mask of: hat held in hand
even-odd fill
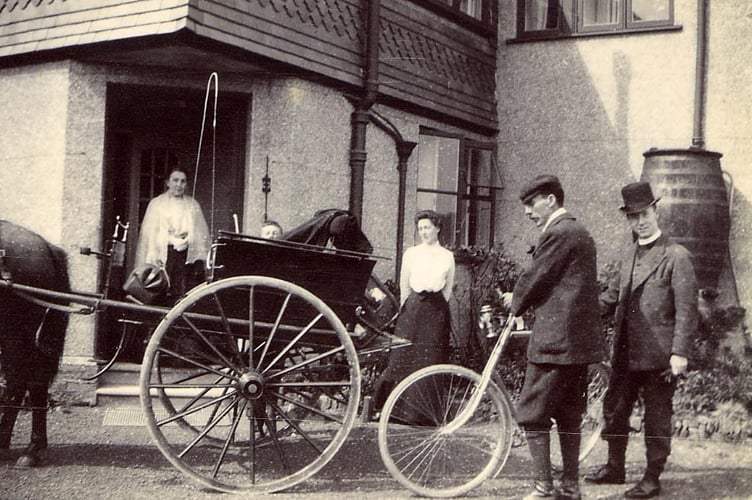
[[[656,204],[661,198],[654,198],[651,187],[649,183],[645,181],[639,181],[624,186],[621,191],[624,204],[620,209],[627,215],[639,213],[647,208]]]

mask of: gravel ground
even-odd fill
[[[50,447],[46,453],[44,466],[30,470],[21,470],[11,467],[28,439],[30,414],[21,413],[10,457],[0,463],[0,499],[150,499],[171,500],[232,498],[233,495],[209,491],[193,484],[190,479],[172,467],[151,442],[146,427],[102,425],[106,409],[98,407],[56,407],[49,415]],[[662,498],[685,499],[752,499],[752,448],[749,443],[733,444],[717,440],[677,439],[667,470],[662,478],[663,490]],[[276,500],[293,499],[362,500],[415,498],[388,475],[378,454],[375,424],[360,424],[353,429],[344,446],[327,466],[315,476],[289,491],[263,497]],[[527,492],[529,485],[527,477],[530,464],[525,447],[514,449],[506,466],[498,478],[488,481],[468,496],[474,498],[520,498]],[[630,442],[628,461],[628,482],[639,480],[644,461],[640,436],[635,436]],[[583,486],[583,499],[620,499],[628,485]],[[596,465],[603,457],[604,447],[599,447],[583,468]]]

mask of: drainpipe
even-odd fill
[[[379,60],[379,36],[380,0],[363,0],[367,3],[366,40],[364,70],[365,76],[363,97],[356,102],[354,111],[351,116],[351,138],[350,161],[351,172],[349,210],[362,223],[362,216],[365,166],[367,154],[366,149],[366,131],[369,120],[369,110],[377,99],[379,80],[378,68]]]
[[[401,269],[403,250],[405,215],[406,184],[407,164],[408,160],[417,144],[416,142],[406,141],[401,141],[396,144],[398,159],[398,171],[399,175],[398,194],[398,211],[397,234],[397,240],[395,262],[395,282],[399,284],[399,274]]]
[[[706,66],[707,54],[707,11],[706,0],[698,0],[697,5],[697,42],[695,84],[695,95],[694,122],[692,144],[692,148],[700,149],[704,149],[705,145],[704,131],[706,82],[706,76],[707,70]]]
[[[401,268],[403,250],[405,215],[406,185],[407,165],[410,157],[417,143],[405,140],[397,128],[387,119],[373,109],[370,114],[371,121],[377,126],[388,134],[394,140],[398,158],[398,208],[395,265],[395,282],[399,282],[399,276]]]

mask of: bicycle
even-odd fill
[[[512,333],[514,318],[510,315],[489,357],[481,374],[461,366],[449,364],[433,365],[414,372],[397,385],[384,404],[379,422],[378,443],[383,462],[392,476],[405,487],[419,495],[433,497],[453,497],[467,493],[488,479],[498,476],[508,459],[512,446],[516,424],[512,399],[495,372],[495,367]],[[606,364],[591,365],[587,409],[583,417],[580,460],[584,459],[598,441],[602,425],[602,401],[608,382],[609,373]],[[553,442],[552,450],[559,447]]]

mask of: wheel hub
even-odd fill
[[[260,373],[254,372],[250,372],[242,375],[238,383],[240,392],[245,398],[253,400],[259,399],[262,396],[264,388],[264,378]]]

